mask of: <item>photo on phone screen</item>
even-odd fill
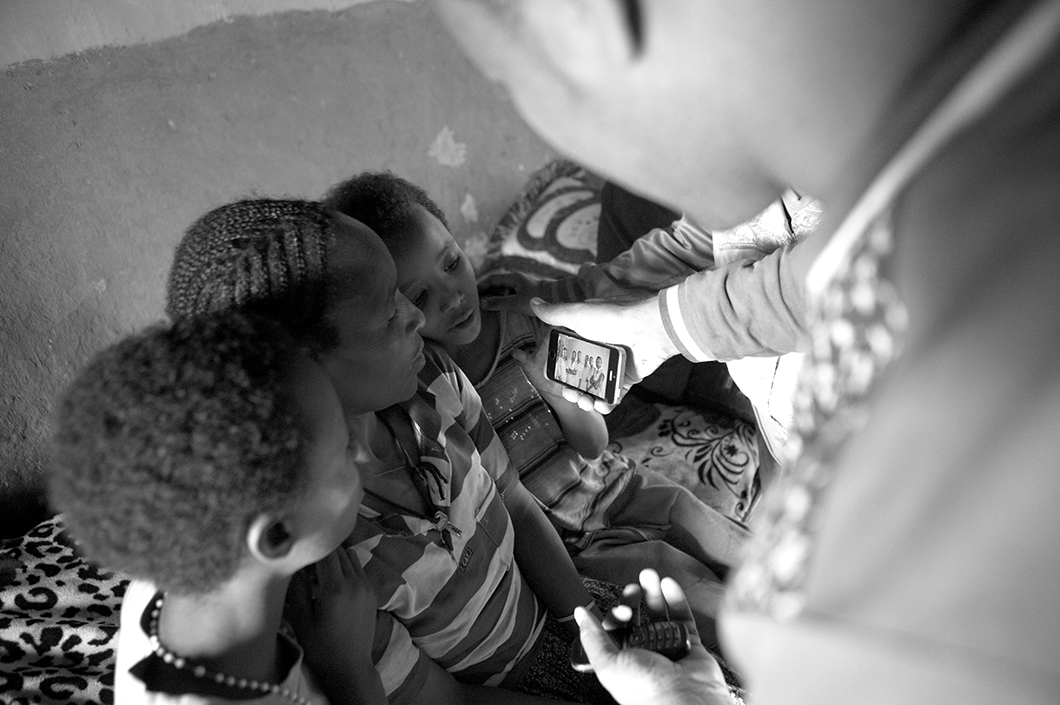
[[[616,404],[624,373],[625,351],[620,347],[588,340],[563,329],[552,329],[549,334],[548,351],[545,373],[547,378],[582,392],[610,404]]]

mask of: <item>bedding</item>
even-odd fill
[[[65,533],[60,517],[51,517],[21,537],[0,541],[0,702],[22,705],[33,703],[72,703],[84,705],[113,703],[113,673],[120,606],[128,581],[119,576],[98,570],[80,557]]]
[[[19,538],[0,540],[0,702],[16,705],[71,703],[75,705],[113,704],[113,680],[120,606],[128,580],[97,569],[82,559],[65,533],[61,517],[51,517]],[[656,405],[651,423],[637,432],[612,439],[611,448],[687,486],[705,502],[733,518],[747,520],[758,492],[758,453],[751,424],[699,409]],[[518,271],[539,277],[554,277],[573,272],[595,258],[595,234],[600,212],[599,181],[571,162],[555,161],[536,172],[492,234],[479,272]]]

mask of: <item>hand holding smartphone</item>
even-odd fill
[[[546,378],[612,405],[618,402],[625,371],[626,351],[621,347],[589,340],[581,337],[566,329],[554,328],[549,332],[547,357],[544,371]]]

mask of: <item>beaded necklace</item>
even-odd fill
[[[200,664],[188,669],[187,660],[164,647],[158,635],[160,615],[165,596],[160,594],[152,607],[148,632],[149,641],[154,653],[166,663],[179,670],[188,672],[200,679],[241,689],[260,692],[264,695],[274,694],[285,698],[298,705],[311,705],[310,701],[277,684],[258,681],[253,679],[238,678],[218,672],[211,672]]]

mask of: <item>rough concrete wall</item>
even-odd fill
[[[0,74],[0,430],[0,532],[9,536],[39,516],[31,498],[40,486],[49,411],[57,394],[88,356],[117,337],[163,316],[163,286],[172,251],[187,224],[207,209],[246,194],[317,196],[330,184],[362,169],[388,168],[424,186],[448,213],[457,237],[475,246],[505,209],[532,170],[553,156],[521,123],[497,89],[482,79],[458,52],[424,3],[375,2],[338,12],[296,12],[208,25],[183,36],[151,44],[102,50],[10,67]]]

